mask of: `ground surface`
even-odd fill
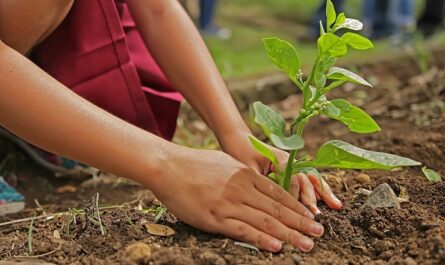
[[[72,216],[62,216],[49,220],[35,220],[32,235],[32,254],[29,254],[29,222],[0,226],[0,258],[31,255],[44,255],[39,259],[58,264],[118,264],[127,262],[130,254],[124,249],[135,242],[144,242],[151,248],[151,257],[140,259],[148,264],[281,264],[432,264],[445,264],[445,183],[431,184],[423,177],[418,168],[390,171],[323,171],[324,176],[344,202],[344,209],[337,212],[322,206],[323,215],[319,217],[325,228],[326,232],[322,239],[316,240],[316,247],[310,254],[303,254],[287,245],[281,253],[275,255],[242,247],[223,237],[203,233],[180,222],[171,223],[169,218],[164,218],[161,222],[175,229],[177,234],[171,237],[150,236],[145,225],[153,221],[154,215],[148,211],[134,209],[138,204],[140,208],[149,208],[154,198],[151,194],[134,184],[110,177],[100,177],[96,180],[81,183],[74,181],[53,180],[45,177],[46,173],[31,165],[22,168],[12,165],[8,171],[14,171],[21,191],[27,195],[28,207],[24,213],[0,218],[0,222],[32,216],[36,208],[33,199],[37,197],[46,212],[66,211],[69,207],[81,209],[86,205],[85,201],[97,192],[101,194],[101,205],[121,205],[125,208],[102,210],[101,217],[107,234],[103,237],[96,222],[87,222],[83,214],[76,215],[76,225],[72,221]],[[382,65],[366,65],[359,67],[368,79],[375,82],[375,88],[369,89],[347,86],[334,92],[329,98],[348,96],[349,100],[369,111],[377,120],[383,129],[381,133],[370,135],[352,135],[340,124],[323,119],[316,120],[309,126],[306,135],[309,154],[328,139],[339,138],[368,149],[395,153],[415,159],[444,174],[445,134],[445,72],[442,64],[421,76],[415,63],[408,59]],[[401,204],[401,209],[383,209],[375,210],[362,206],[365,198],[357,193],[359,188],[372,189],[384,182],[388,183],[398,196],[401,192],[410,201]],[[185,134],[183,127],[176,141],[187,142],[187,137],[194,137],[191,141],[207,139],[205,128],[199,122],[186,124],[197,127]],[[300,100],[298,96],[291,96],[287,99],[272,106],[284,111],[287,117],[293,117]],[[445,53],[433,55],[438,62],[445,62]],[[31,186],[29,178],[35,178]],[[365,173],[371,178],[362,177]],[[211,139],[207,144],[213,146]]]

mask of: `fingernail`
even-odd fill
[[[305,237],[300,240],[299,245],[300,250],[305,251],[303,252],[307,252],[313,249],[314,243],[311,239]]]
[[[332,197],[334,201],[337,205],[342,206],[342,202],[334,195],[332,195]]]
[[[311,205],[312,211],[315,215],[317,215],[321,214],[321,212],[317,206],[313,205],[312,207]]]
[[[314,215],[309,211],[307,211],[309,210],[305,211],[305,215],[306,217],[311,219],[315,219]]]
[[[314,223],[310,225],[310,232],[315,236],[319,236],[323,235],[324,231],[324,227],[320,224],[316,223]]]
[[[282,244],[279,240],[275,239],[271,239],[268,243],[268,247],[267,245],[268,250],[272,252],[276,252],[280,250],[281,250],[282,246]]]

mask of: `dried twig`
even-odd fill
[[[13,258],[17,258],[24,259],[28,258],[30,259],[39,258],[51,255],[52,254],[61,249],[61,245],[60,244],[57,248],[49,252],[37,255],[29,256],[24,255],[22,256],[13,256]]]

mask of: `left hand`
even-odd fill
[[[331,209],[342,209],[342,203],[333,193],[331,189],[324,179],[320,184],[320,180],[317,176],[309,174],[308,175],[300,173],[292,177],[291,181],[290,190],[291,195],[295,197],[299,201],[308,207],[313,214],[317,214],[321,213],[317,206],[317,200],[323,200]],[[221,143],[223,150],[241,162],[263,175],[267,175],[274,170],[272,163],[266,158],[253,149],[248,139],[249,132],[237,132],[229,135],[226,135]],[[271,146],[268,146],[275,154],[281,166],[284,167],[288,160],[289,154],[286,152]]]

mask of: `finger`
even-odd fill
[[[317,206],[317,204],[316,193],[312,184],[309,180],[307,176],[305,174],[299,173],[297,176],[301,189],[301,196],[300,201],[315,215],[316,215],[321,213]]]
[[[222,228],[220,233],[228,236],[234,239],[257,246],[261,249],[272,252],[277,252],[281,250],[282,246],[281,241],[259,230],[244,222],[231,218],[227,218],[221,225]]]
[[[254,178],[254,184],[256,189],[267,197],[275,202],[279,202],[296,213],[311,219],[315,219],[314,218],[313,214],[305,207],[294,198],[280,186],[272,181],[268,179],[264,178]]]
[[[274,217],[270,215],[247,205],[243,207],[239,207],[239,211],[240,220],[245,222],[251,225],[255,228],[271,236],[280,240],[285,241],[293,245],[301,250],[306,252],[311,250],[314,245],[314,241],[301,233],[285,225]],[[310,226],[309,222],[315,223],[319,227],[320,231],[324,231],[322,226],[307,218],[300,216],[299,221],[306,227]],[[283,218],[285,215],[283,213]]]
[[[259,216],[259,213],[266,214],[274,218],[274,225],[276,222],[280,223],[280,227],[286,227],[300,232],[304,234],[316,237],[320,237],[324,234],[324,229],[322,225],[307,217],[301,215],[290,209],[281,203],[278,202],[257,191],[258,194],[251,194],[250,201],[246,202],[245,206],[249,207],[244,211],[249,211],[249,208],[255,209],[255,211],[258,211],[257,215]],[[257,221],[258,220],[246,219],[241,219],[250,223]],[[278,237],[278,235],[274,234],[273,235]],[[257,225],[256,227],[260,229]],[[262,230],[265,232],[270,232],[266,231]],[[257,202],[261,202],[260,204]],[[241,213],[238,214],[242,215]]]
[[[321,198],[318,193],[317,191],[316,194],[317,201],[320,201],[321,199]]]
[[[297,176],[292,176],[291,180],[290,185],[289,193],[298,201],[300,200],[300,184]]]
[[[330,187],[323,178],[319,179],[317,176],[310,174],[309,173],[308,178],[309,180],[312,184],[316,191],[324,202],[331,208],[333,209],[337,209],[338,210],[342,208],[342,204],[340,200],[334,195]]]

